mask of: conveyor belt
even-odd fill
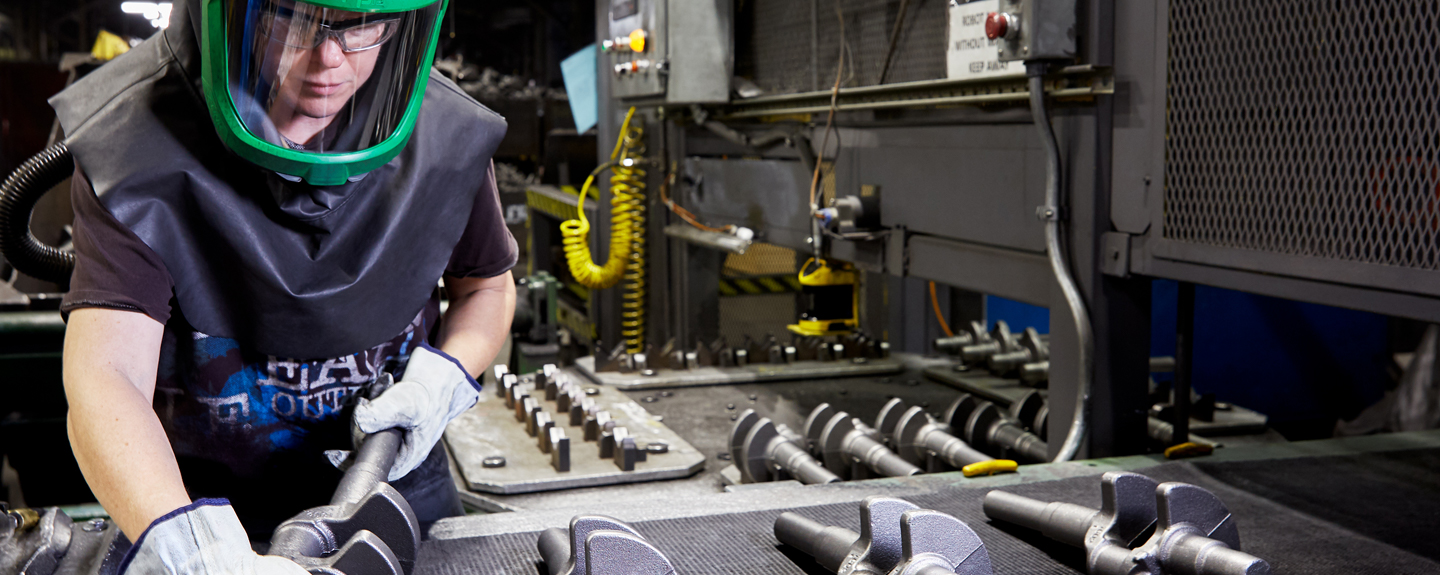
[[[1379,440],[1311,442],[1282,447],[1259,446],[1209,461],[1159,464],[1147,457],[1028,467],[1023,475],[973,481],[950,475],[846,483],[822,487],[761,489],[711,496],[702,501],[646,501],[642,513],[640,504],[597,501],[593,511],[612,513],[631,522],[685,574],[720,573],[804,574],[824,571],[773,540],[772,524],[783,508],[792,507],[811,519],[855,529],[858,524],[857,500],[870,494],[888,494],[952,514],[970,524],[986,543],[997,573],[1083,573],[1083,554],[1027,530],[990,524],[979,509],[982,494],[995,487],[1036,498],[1099,506],[1099,472],[1127,467],[1163,481],[1186,481],[1214,491],[1235,514],[1246,551],[1269,560],[1276,573],[1440,573],[1440,546],[1434,543],[1435,526],[1440,519],[1440,434],[1426,433]],[[544,573],[534,545],[539,525],[564,525],[566,512],[550,511],[525,517],[485,516],[448,520],[431,533],[438,538],[424,544],[416,573]],[[1403,449],[1405,438],[1420,438],[1420,449]],[[1356,453],[1351,447],[1378,444],[1386,448]],[[683,515],[643,519],[653,513]]]

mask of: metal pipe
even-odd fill
[[[1089,315],[1083,298],[1067,266],[1060,238],[1060,189],[1061,167],[1060,152],[1050,120],[1045,94],[1044,75],[1046,65],[1042,63],[1028,63],[1027,68],[1032,116],[1046,151],[1047,167],[1045,204],[1037,213],[1045,222],[1047,253],[1051,266],[1072,314],[1079,345],[1075,408],[1070,428],[1053,461],[1060,462],[1072,460],[1080,449],[1088,432],[1088,414],[1093,366],[1093,339]]]
[[[1172,422],[1173,428],[1171,445],[1184,443],[1189,435],[1191,383],[1193,355],[1195,284],[1188,282],[1180,282],[1178,288],[1175,366],[1172,389]]]

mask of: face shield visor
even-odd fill
[[[204,0],[205,90],[211,114],[226,144],[247,160],[286,176],[318,185],[336,185],[358,177],[395,157],[409,138],[427,82],[445,0]]]

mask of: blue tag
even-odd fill
[[[596,125],[598,116],[597,81],[596,75],[597,67],[597,48],[592,44],[565,59],[561,64],[563,77],[577,133],[584,133]]]

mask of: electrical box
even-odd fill
[[[668,104],[711,104],[728,102],[733,71],[733,0],[611,0],[608,16],[610,37],[601,39],[602,73],[612,74],[612,95],[619,99],[658,100]]]
[[[1077,0],[1000,0],[999,10],[988,17],[986,23],[986,33],[990,39],[999,41],[999,58],[1000,62],[1045,60],[1065,61],[1074,59],[1078,55],[1077,40]]]

